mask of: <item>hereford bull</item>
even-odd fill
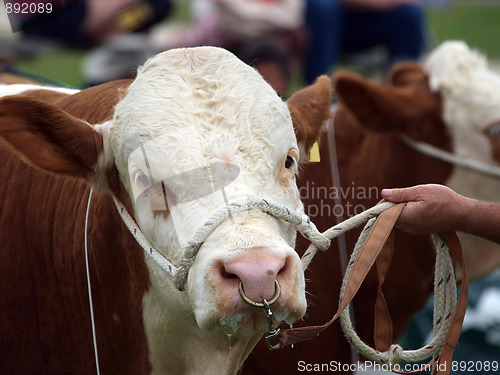
[[[442,119],[442,97],[430,89],[427,75],[421,65],[405,63],[394,67],[388,77],[389,85],[376,84],[350,72],[337,72],[334,81],[334,91],[340,102],[334,121],[334,127],[323,133],[320,145],[321,162],[309,164],[299,176],[299,188],[307,212],[321,231],[331,226],[332,218],[338,216],[338,220],[342,220],[376,204],[380,197],[379,192],[381,188],[410,186],[425,183],[444,183],[452,172],[453,166],[423,155],[406,145],[400,138],[401,133],[448,151],[452,151],[452,139]],[[397,231],[391,268],[384,283],[383,289],[393,321],[393,343],[401,335],[413,314],[423,307],[432,292],[435,252],[428,236],[413,236]],[[243,374],[297,374],[320,368],[335,373],[349,373],[357,368],[350,365],[357,360],[342,332],[339,324],[334,324],[313,340],[271,353],[260,342],[243,366]],[[318,254],[309,267],[307,288],[309,304],[305,320],[295,326],[323,324],[332,317],[337,308],[342,277],[342,264],[337,243],[328,252]],[[376,273],[371,272],[355,298],[353,307],[356,329],[363,340],[373,346],[374,308],[378,284]],[[332,166],[329,154],[335,144],[340,184],[336,185],[333,180]],[[346,237],[347,251],[352,251],[360,229],[349,232]],[[305,249],[307,243],[298,238],[297,250]]]
[[[224,50],[211,47],[167,51],[152,58],[141,67],[134,81],[117,81],[77,92],[26,86],[2,87],[6,95],[0,99],[1,177],[0,200],[0,374],[90,374],[96,372],[84,253],[87,244],[98,356],[101,374],[235,374],[268,325],[263,311],[242,301],[237,286],[242,285],[247,297],[256,302],[278,298],[272,308],[276,323],[285,320],[292,323],[304,315],[306,308],[303,269],[294,248],[296,231],[291,224],[257,210],[239,213],[221,223],[201,246],[181,291],[175,287],[171,277],[146,255],[124,224],[113,201],[113,195],[135,219],[147,240],[168,259],[178,265],[183,256],[182,245],[223,201],[249,195],[269,198],[297,212],[303,209],[295,179],[301,153],[307,153],[330,114],[330,80],[325,76],[284,103],[258,73]],[[214,176],[209,167],[218,165],[229,175]],[[216,185],[224,192],[208,189],[202,184]]]

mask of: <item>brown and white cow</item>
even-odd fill
[[[96,372],[88,297],[84,251],[86,218],[90,186],[95,190],[89,205],[87,238],[97,345],[101,374],[235,374],[268,325],[262,311],[244,303],[237,292],[240,279],[248,296],[255,301],[274,297],[276,279],[282,291],[272,310],[276,320],[293,323],[304,315],[306,306],[304,274],[295,249],[295,230],[290,224],[257,210],[240,213],[223,222],[204,242],[188,274],[184,292],[175,288],[171,277],[150,260],[126,228],[112,200],[113,195],[128,209],[149,241],[170,260],[177,264],[182,256],[181,246],[223,201],[249,195],[269,198],[294,210],[303,209],[295,179],[300,152],[307,152],[330,113],[330,80],[325,76],[284,103],[258,73],[224,50],[211,47],[171,50],[151,58],[140,68],[134,81],[117,81],[80,91],[44,89],[31,86],[1,87],[5,94],[0,100],[1,177],[0,192],[0,374],[90,374]],[[176,183],[176,177],[194,170],[205,173],[213,163],[235,166],[239,172],[220,190],[201,197],[196,186]],[[168,203],[156,204],[162,190],[169,197]],[[188,198],[192,189],[196,199]]]
[[[387,86],[371,82],[350,73],[338,72],[334,83],[335,91],[341,102],[335,121],[335,134],[340,180],[340,190],[333,184],[330,169],[328,133],[323,134],[321,146],[321,163],[309,165],[297,182],[307,211],[322,231],[330,225],[332,215],[338,213],[350,216],[364,207],[371,206],[379,199],[378,191],[385,187],[401,187],[430,182],[447,184],[460,193],[483,200],[498,200],[498,179],[439,162],[407,147],[398,136],[403,133],[411,137],[492,165],[499,162],[500,90],[494,89],[500,85],[500,76],[489,67],[485,57],[460,42],[447,42],[435,50],[423,65],[406,63],[395,66],[389,75]],[[425,301],[430,292],[433,253],[425,243],[425,237],[410,237],[398,232],[399,239],[389,277],[383,285],[394,322],[394,339],[402,333],[410,317]],[[324,364],[324,368],[349,368],[351,353],[338,324],[333,325],[318,338],[279,353],[267,354],[266,349],[259,344],[244,365],[249,375],[258,371],[269,374],[280,370],[288,374],[301,373],[312,364]],[[307,289],[310,300],[305,324],[319,324],[328,320],[336,310],[341,266],[337,255],[331,250],[327,253],[319,254],[309,268]],[[500,265],[500,255],[498,245],[480,238],[459,233],[471,278],[481,278]],[[356,327],[367,342],[373,343],[373,313],[376,279],[371,279],[361,290],[354,304]],[[351,251],[357,234],[347,234],[347,249]],[[342,208],[333,206],[334,199],[340,197],[343,202]],[[298,248],[306,246],[299,237]],[[285,361],[293,356],[294,361]]]
[[[431,88],[443,98],[443,118],[454,139],[454,151],[467,158],[493,166],[500,164],[500,73],[489,66],[487,58],[460,41],[449,41],[442,44],[431,53],[423,66],[428,74]],[[481,279],[500,266],[500,245],[472,235],[460,233],[459,238],[462,243],[471,279]],[[500,179],[457,166],[454,173],[446,184],[454,190],[463,195],[477,199],[488,201],[499,201]]]
[[[444,183],[452,172],[453,166],[423,155],[407,146],[400,138],[401,133],[429,143],[448,151],[452,150],[452,139],[442,119],[442,100],[440,95],[431,91],[426,73],[419,64],[405,63],[393,68],[389,76],[389,85],[381,85],[350,72],[337,72],[334,81],[334,90],[340,102],[334,121],[334,133],[326,131],[322,134],[320,146],[321,162],[309,164],[299,176],[298,183],[306,210],[321,231],[327,230],[336,214],[344,219],[376,204],[380,197],[379,192],[382,188],[410,186],[425,183]],[[412,236],[397,230],[391,267],[383,285],[383,289],[393,321],[393,343],[401,335],[413,314],[423,307],[432,292],[434,272],[435,251],[428,236]],[[297,374],[320,369],[334,373],[349,373],[357,368],[348,342],[341,331],[340,324],[335,323],[317,338],[271,353],[260,342],[243,366],[242,374]],[[309,303],[306,318],[293,326],[323,324],[331,318],[337,309],[342,278],[342,268],[337,242],[326,252],[317,254],[306,272]],[[356,330],[362,339],[373,346],[374,310],[377,288],[377,276],[372,270],[355,298],[353,306]],[[340,185],[336,186],[332,180],[329,139],[333,134],[335,139]],[[348,253],[352,250],[362,228],[347,233],[346,240]],[[299,238],[297,244],[298,251],[306,248],[307,243]]]

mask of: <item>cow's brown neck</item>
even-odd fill
[[[0,201],[0,225],[5,236],[1,236],[4,249],[26,249],[22,252],[10,252],[1,266],[22,271],[7,279],[7,272],[0,272],[0,284],[3,291],[0,298],[2,306],[16,306],[23,300],[23,305],[0,313],[0,321],[8,322],[11,327],[27,327],[22,331],[3,330],[0,346],[0,372],[22,374],[49,374],[58,373],[87,374],[95,371],[86,281],[84,254],[84,237],[85,215],[89,186],[80,180],[48,175],[28,166],[1,145],[0,156],[4,162],[0,174],[5,183],[0,185],[0,195],[9,199]],[[93,293],[101,373],[149,374],[150,370],[146,339],[142,317],[142,300],[149,287],[149,276],[142,251],[124,226],[108,193],[96,191],[90,207],[88,236],[89,240],[90,277]],[[99,90],[89,89],[73,96],[48,94],[44,99],[52,100],[75,116],[94,123],[108,120],[118,97],[117,88],[126,87],[127,82],[107,84],[107,96],[98,95]],[[116,191],[121,187],[117,184],[110,184]],[[31,93],[37,97],[43,97],[44,93]],[[37,228],[37,231],[27,231],[23,228]]]

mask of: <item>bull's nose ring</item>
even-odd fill
[[[248,304],[254,307],[261,308],[265,307],[263,306],[265,305],[261,302],[256,302],[252,300],[246,295],[244,291],[242,282],[240,281],[238,288],[239,293],[242,299]],[[277,280],[275,278],[274,282],[275,286],[275,294],[273,298],[271,300],[267,301],[268,306],[270,306],[276,302],[279,298],[281,294],[281,289],[279,284]]]

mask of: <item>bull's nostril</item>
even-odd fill
[[[289,259],[287,259],[289,258],[285,259],[285,262],[282,268],[278,271],[278,275],[284,274],[288,271],[289,265]]]
[[[257,248],[250,250],[241,252],[241,255],[236,255],[230,259],[220,260],[215,266],[216,277],[219,282],[219,287],[225,290],[228,294],[232,293],[233,297],[238,292],[245,295],[250,300],[260,303],[264,299],[269,302],[274,300],[277,301],[281,295],[279,282],[283,281],[285,286],[285,292],[287,288],[286,282],[289,277],[290,270],[293,268],[290,263],[290,260],[274,253],[267,248]]]
[[[238,278],[238,276],[232,273],[227,272],[223,267],[221,270],[221,276],[225,279],[233,279]]]

